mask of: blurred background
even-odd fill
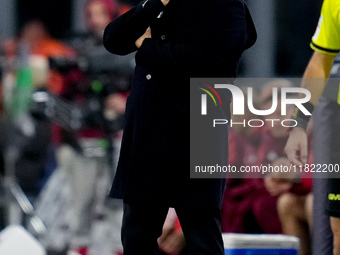
[[[1,86],[0,123],[0,231],[9,226],[23,226],[22,230],[13,229],[15,236],[24,229],[37,238],[39,246],[49,254],[72,255],[121,255],[120,232],[122,205],[120,201],[111,200],[106,197],[113,176],[122,134],[121,128],[134,65],[134,54],[123,57],[111,55],[102,47],[102,32],[109,21],[130,9],[139,0],[60,0],[56,1],[28,0],[0,0],[0,82]],[[245,52],[241,61],[239,77],[281,78],[261,85],[254,95],[254,103],[258,108],[268,107],[272,102],[271,88],[293,86],[287,77],[301,77],[313,52],[309,45],[320,15],[322,0],[275,1],[271,0],[246,0],[258,32],[258,39],[254,47]],[[278,185],[272,181],[235,179],[230,179],[223,206],[222,231],[232,233],[255,233],[276,234],[285,233],[285,219],[292,216],[288,208],[297,208],[300,217],[289,234],[301,233],[302,247],[300,255],[310,254],[311,195],[312,183],[309,177],[298,183],[285,183]],[[286,128],[273,129],[267,126],[257,130],[232,128],[230,136],[230,165],[289,164],[283,151],[288,135]],[[180,224],[174,211],[170,210],[159,245],[165,255],[188,254]],[[25,251],[27,255],[38,255],[43,253]],[[286,117],[275,111],[275,118]],[[248,113],[243,118],[250,119],[255,117]],[[0,241],[0,254],[16,254],[3,252]],[[310,162],[314,162],[311,152]]]
[[[247,0],[248,4],[258,31],[258,40],[255,46],[245,54],[247,60],[242,69],[242,73],[247,76],[269,77],[272,76],[301,76],[312,52],[307,46],[316,27],[322,2],[321,0],[306,1],[302,0],[297,0],[293,2],[287,1],[255,0]],[[3,41],[14,36],[20,29],[25,22],[34,18],[39,18],[45,22],[52,36],[60,39],[73,31],[85,31],[84,15],[82,9],[87,0],[68,0],[50,1],[28,0],[0,0],[0,39]]]

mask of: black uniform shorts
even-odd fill
[[[340,218],[340,171],[329,173],[330,177],[328,181],[328,192],[327,207],[326,209],[328,214],[331,216]],[[334,101],[334,118],[332,118],[332,129],[331,154],[330,156],[332,165],[334,170],[339,170],[340,164],[340,106]]]

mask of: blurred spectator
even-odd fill
[[[282,172],[269,173],[264,180],[266,190],[265,193],[272,195],[272,200],[276,202],[272,206],[278,209],[278,213],[284,234],[294,235],[300,238],[300,254],[305,255],[310,254],[311,247],[310,238],[310,230],[312,219],[312,195],[310,194],[312,187],[312,176],[305,173],[301,174],[294,171],[286,173]],[[259,148],[259,153],[262,163],[267,163],[271,162],[272,166],[284,167],[285,166],[290,169],[291,164],[283,152],[284,147],[288,138],[289,133],[285,127],[280,126],[274,127],[269,127],[269,131],[265,137],[264,135],[263,146]],[[293,108],[287,109],[287,116],[282,116],[279,111],[273,113],[269,118],[282,120],[288,116],[291,116]],[[272,87],[278,87],[275,83],[264,88],[262,95],[262,100],[266,101]],[[312,151],[310,151],[308,163],[312,163],[313,157]],[[263,107],[266,109],[271,105],[271,101]],[[272,144],[269,148],[267,144]],[[281,88],[284,83],[281,82]],[[289,86],[288,82],[285,86]]]
[[[63,43],[51,37],[42,21],[36,20],[32,20],[25,24],[22,29],[20,37],[20,41],[28,46],[30,50],[31,55],[41,55],[45,57],[55,56],[59,56],[72,55],[73,51]]]
[[[6,57],[7,62],[16,58],[19,45],[22,44],[26,45],[29,49],[31,55],[38,55],[43,56],[47,58],[53,56],[69,56],[74,54],[74,51],[63,43],[51,37],[48,32],[43,22],[39,20],[29,20],[21,29],[18,37],[9,40],[4,43],[2,47]]]
[[[76,34],[67,40],[69,45],[76,50],[77,58],[54,59],[54,68],[65,75],[65,84],[58,95],[72,104],[82,107],[88,115],[81,129],[74,132],[63,130],[61,134],[62,145],[58,151],[60,167],[67,173],[71,189],[72,213],[69,224],[71,228],[70,249],[82,255],[89,254],[110,254],[121,250],[120,233],[122,209],[121,204],[115,204],[113,209],[108,207],[106,197],[113,175],[114,161],[117,157],[116,153],[112,154],[113,146],[119,146],[126,100],[129,91],[131,78],[134,67],[134,55],[124,56],[112,55],[103,48],[102,37],[106,25],[119,13],[119,7],[115,1],[107,0],[89,0],[84,8],[87,28],[84,34]],[[112,239],[109,243],[104,243],[93,235],[92,223],[99,219],[110,220]]]
[[[4,80],[5,81],[12,78],[9,77],[11,74],[10,70],[14,68],[17,51],[18,47],[23,44],[29,49],[30,55],[35,55],[42,56],[46,58],[53,56],[74,56],[74,51],[63,43],[51,37],[48,32],[43,22],[39,20],[31,20],[26,23],[21,30],[18,38],[11,39],[4,43],[3,45],[6,58],[6,65],[7,69],[5,75]],[[54,92],[59,92],[63,84],[62,78],[60,74],[54,72],[50,72],[47,83],[48,89]],[[6,85],[4,81],[4,83],[4,87]]]
[[[252,212],[252,206],[254,199],[253,195],[254,193],[253,179],[249,179],[244,176],[228,176],[227,177],[227,183],[223,201],[222,214],[222,232],[241,233],[254,233],[259,231],[253,219]],[[257,160],[257,149],[259,145],[263,128],[253,128],[248,126],[238,125],[233,125],[230,131],[229,140],[229,164],[240,169],[241,166],[250,166],[255,164]],[[254,118],[255,116],[245,107],[245,116],[235,115],[232,116],[233,121],[240,123]],[[254,93],[254,105],[257,109],[259,106],[258,93]],[[243,87],[243,93],[247,96],[247,91]]]
[[[312,221],[313,197],[311,192],[312,188],[312,180],[311,176],[303,176],[303,179],[300,179],[295,172],[290,173],[280,173],[270,174],[265,180],[266,187],[269,193],[274,196],[279,196],[278,201],[278,211],[284,234],[297,236],[300,240],[300,246],[299,255],[306,255],[311,254],[311,239]],[[280,158],[275,161],[273,165],[290,167],[291,164],[287,158]],[[313,156],[309,156],[309,162],[310,164]]]
[[[45,56],[32,55],[30,49],[20,35],[15,44],[8,48],[6,44],[5,54],[4,73],[3,79],[4,93],[1,97],[5,104],[4,118],[1,118],[0,129],[0,153],[5,162],[5,177],[13,181],[17,181],[23,191],[30,201],[34,203],[41,190],[50,174],[54,170],[56,165],[51,143],[51,127],[49,122],[43,116],[35,114],[30,108],[31,98],[34,91],[46,88],[48,76],[48,64]],[[21,223],[26,226],[26,218],[19,214],[15,217],[7,213],[6,224],[17,223]],[[13,194],[19,204],[14,204],[12,200],[8,200],[4,207],[8,210],[15,205],[15,207],[22,206],[23,199]],[[22,211],[26,213],[25,208],[21,207]]]
[[[227,232],[250,233],[281,233],[282,229],[277,210],[277,202],[278,196],[272,196],[266,189],[263,178],[258,179],[253,177],[259,177],[253,174],[246,173],[243,179],[228,180],[228,184],[225,195],[223,207],[223,216],[222,221],[223,231]],[[265,125],[260,128],[237,126],[241,131],[233,128],[230,138],[231,150],[230,164],[235,164],[239,166],[256,166],[274,164],[276,160],[285,155],[283,150],[288,136],[287,128],[281,125],[281,120],[274,123],[265,120]],[[291,86],[290,82],[285,80],[275,80],[263,86],[257,105],[253,105],[257,109],[269,109],[272,105],[272,90],[274,87],[279,88]],[[287,109],[287,115],[282,117],[279,106],[276,111],[265,118],[282,120],[291,115],[293,109]],[[245,115],[246,123],[248,119],[259,119],[248,113]],[[280,105],[280,95],[278,92],[278,105]],[[256,99],[256,95],[252,98]]]
[[[312,193],[305,195],[297,195],[291,192],[284,192],[279,198],[278,205],[278,209],[283,229],[284,234],[297,236],[300,240],[300,246],[299,255],[306,255],[311,254],[311,241],[312,219],[313,198]]]
[[[2,98],[5,108],[5,115],[9,118],[3,123],[3,127],[10,140],[6,140],[3,148],[7,149],[10,144],[18,146],[20,150],[15,167],[15,174],[21,186],[27,194],[36,197],[47,177],[47,168],[50,172],[55,165],[51,148],[51,128],[49,123],[45,119],[40,116],[34,115],[30,112],[29,107],[32,92],[36,90],[45,90],[48,86],[49,74],[47,58],[52,55],[70,55],[74,52],[68,47],[62,43],[50,37],[43,23],[37,20],[33,20],[26,23],[21,30],[18,37],[5,42],[2,46],[4,54],[3,72],[2,79]],[[24,103],[22,96],[26,98]],[[16,145],[14,141],[18,141]]]
[[[290,117],[293,112],[293,107],[288,105],[286,111],[287,111],[286,115],[282,115],[280,107],[277,107],[275,111],[271,114],[266,116],[267,119],[275,119],[280,120],[274,123],[266,121],[265,124],[265,129],[261,137],[261,141],[258,148],[258,156],[256,165],[275,165],[280,158],[285,156],[284,147],[289,135],[288,128],[281,125],[281,121]],[[260,227],[267,233],[278,233],[282,232],[282,228],[277,209],[277,204],[278,196],[273,196],[267,191],[263,178],[259,179],[255,179],[256,183],[256,200],[254,203],[254,212],[255,218],[259,224]],[[269,109],[273,103],[273,88],[278,88],[278,105],[281,105],[281,100],[280,89],[284,87],[289,87],[293,85],[288,80],[278,79],[264,85],[261,92],[261,99],[262,109]]]

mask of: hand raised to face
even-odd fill
[[[137,48],[140,48],[142,44],[144,41],[144,39],[148,38],[152,38],[151,33],[151,29],[152,28],[148,27],[144,34],[139,38],[135,41],[135,44]]]

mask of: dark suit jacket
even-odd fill
[[[136,66],[131,93],[127,101],[126,122],[118,167],[110,196],[127,200],[165,204],[171,206],[184,205],[220,207],[223,194],[225,179],[189,179],[189,126],[189,89],[190,77],[235,77],[240,56],[244,50],[252,45],[256,39],[256,31],[245,3],[241,0],[171,0],[165,9],[160,0],[147,0],[116,19],[107,26],[104,35],[104,45],[110,52],[123,55],[137,50],[135,42],[150,25],[152,34],[152,39],[146,39],[136,54]]]

